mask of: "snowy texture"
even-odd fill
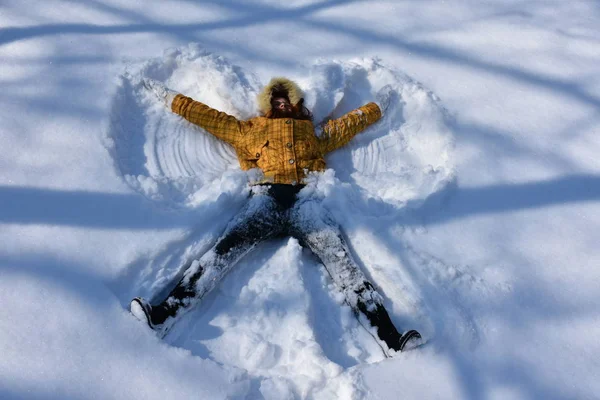
[[[4,0],[0,17],[0,302],[0,399],[140,398],[325,399],[465,398],[470,399],[594,399],[600,394],[599,295],[600,168],[598,163],[600,120],[600,5],[595,1],[372,1],[368,2],[312,1],[126,2],[122,0],[21,2]],[[141,85],[147,77],[242,119],[257,115],[255,95],[275,75],[297,80],[318,123],[376,99],[377,90],[390,84],[393,94],[383,119],[327,158],[329,170],[311,176],[302,197],[316,197],[341,225],[354,258],[377,288],[397,327],[419,329],[429,341],[423,348],[385,360],[379,347],[355,317],[319,263],[293,239],[271,240],[247,255],[208,297],[161,341],[127,311],[132,296],[159,297],[180,277],[187,262],[205,253],[245,203],[257,171],[240,171],[231,148],[172,114]]]

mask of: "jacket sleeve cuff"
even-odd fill
[[[174,99],[179,93],[169,89],[167,89],[167,93],[165,97],[165,103],[167,107],[171,108],[172,104]]]

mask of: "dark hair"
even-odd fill
[[[304,104],[304,98],[299,99],[301,100],[292,108],[296,109],[299,115],[296,119],[308,120],[311,121],[313,120],[313,116],[312,112],[305,107]]]
[[[313,121],[313,116],[310,110],[307,109],[304,105],[304,99],[302,98],[296,105],[292,105],[292,111],[290,115],[279,110],[273,107],[265,115],[265,117],[270,118],[290,118],[301,120],[306,120]],[[282,93],[284,94],[278,93],[276,96],[274,92],[272,98],[272,99],[278,97],[285,97],[287,100],[287,93]]]

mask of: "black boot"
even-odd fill
[[[140,297],[135,297],[130,304],[130,312],[139,320],[147,323],[150,328],[158,333],[162,337],[166,334],[168,327],[165,323],[166,319],[171,315],[167,314],[162,306],[153,306],[146,300]]]
[[[418,331],[414,330],[409,330],[402,335],[400,339],[400,351],[407,351],[417,347],[422,344],[422,339],[421,335]]]
[[[130,311],[135,317],[141,321],[146,322],[151,329],[155,329],[158,324],[154,323],[152,317],[152,306],[144,299],[140,297],[135,297],[130,303]]]
[[[389,348],[399,352],[411,349],[419,345],[420,343],[421,336],[417,330],[410,330],[401,335],[395,327],[383,305],[379,304],[375,304],[375,310],[369,310],[365,304],[361,302],[357,303],[358,308],[367,318],[372,326],[376,328],[379,339],[386,343]]]

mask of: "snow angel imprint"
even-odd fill
[[[380,296],[352,258],[339,227],[328,212],[316,201],[310,198],[299,199],[297,195],[305,187],[304,182],[309,172],[322,171],[326,168],[325,155],[347,144],[356,135],[379,120],[389,104],[391,89],[388,85],[377,92],[377,100],[326,123],[320,136],[316,137],[311,113],[304,105],[303,92],[294,81],[280,77],[272,79],[259,95],[257,100],[262,115],[243,121],[169,89],[157,81],[146,79],[143,85],[175,113],[204,129],[219,139],[233,146],[242,169],[258,168],[263,172],[262,180],[254,183],[249,201],[242,210],[229,224],[214,246],[200,258],[192,262],[174,289],[160,303],[152,304],[140,297],[131,300],[131,312],[163,337],[182,314],[193,308],[227,273],[241,258],[261,242],[271,238],[291,236],[297,238],[301,245],[309,249],[320,259],[351,307],[360,318],[365,318],[376,331],[379,339],[389,350],[402,351],[409,342],[413,345],[421,335],[412,329],[401,335],[390,319]]]

